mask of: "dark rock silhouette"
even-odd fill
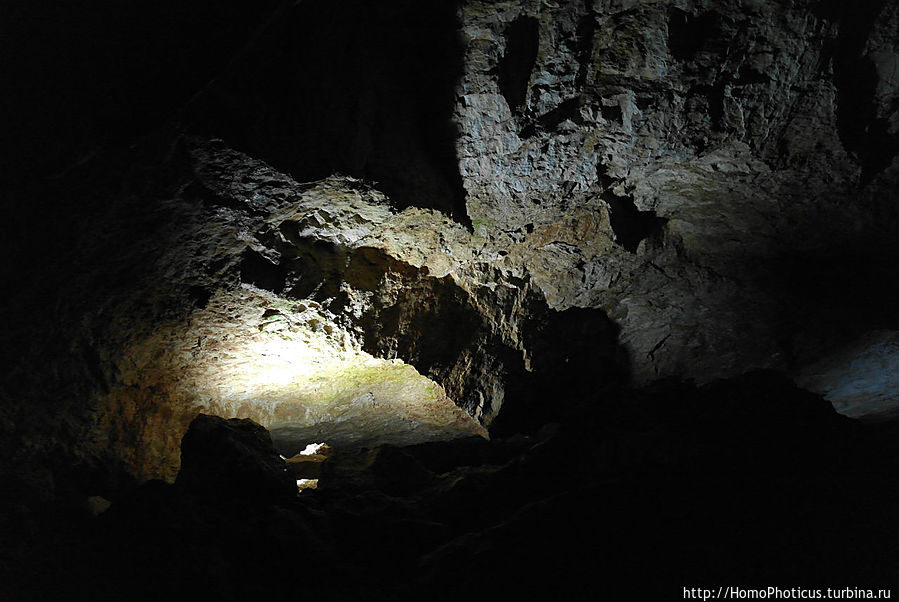
[[[181,443],[181,468],[174,485],[193,494],[216,497],[233,498],[259,497],[265,498],[291,497],[297,493],[295,479],[288,473],[286,464],[273,448],[271,437],[265,428],[248,419],[237,419],[225,420],[219,417],[200,414],[191,423]]]

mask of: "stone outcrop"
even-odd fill
[[[894,259],[896,154],[894,61],[895,9],[889,2],[874,2],[857,11],[831,3],[795,2],[518,1],[460,3],[455,38],[436,20],[427,20],[431,38],[426,42],[407,32],[422,24],[420,9],[390,2],[391,21],[407,28],[386,44],[330,23],[315,34],[354,41],[351,51],[334,51],[335,65],[353,64],[321,79],[305,68],[313,59],[294,47],[250,46],[238,66],[200,95],[194,106],[203,130],[228,133],[228,141],[302,179],[312,174],[296,156],[366,137],[354,146],[372,158],[355,164],[332,160],[329,168],[379,182],[395,204],[437,208],[474,229],[466,248],[485,246],[491,273],[460,275],[472,282],[526,282],[550,309],[598,308],[618,324],[633,376],[639,382],[675,375],[705,380],[763,366],[795,370],[863,331],[890,327],[889,307],[896,299],[896,288],[879,276]],[[388,84],[421,67],[421,59],[437,61],[459,80],[435,82],[416,96],[434,119],[452,119],[457,131],[452,147],[430,128],[407,129],[423,113],[404,109],[404,117],[390,120],[385,113],[404,106],[402,90]],[[415,194],[424,178],[446,189],[444,158],[454,152],[464,198],[464,211],[439,195]],[[281,40],[284,26],[316,21],[320,3],[306,3],[283,11],[270,37]],[[313,91],[321,101],[310,113],[332,126],[334,135],[322,143],[321,127],[287,118],[281,105],[288,97],[290,115],[303,114]],[[378,162],[418,147],[416,162],[387,170]],[[235,115],[234,105],[247,85],[259,91],[256,106]],[[374,54],[383,82],[373,83],[360,55]],[[258,123],[276,121],[282,136],[262,139]],[[304,67],[285,72],[269,67],[295,60]],[[340,104],[326,101],[337,91],[344,95]],[[820,323],[839,325],[823,334]],[[858,264],[871,273],[858,278]],[[365,10],[350,1],[345,10]],[[432,42],[442,49],[436,60]]]
[[[810,282],[806,297],[785,294],[780,282],[790,271],[818,273],[828,257],[853,250],[861,263],[886,264],[896,256],[890,233],[895,223],[895,153],[885,141],[873,161],[872,145],[881,124],[895,117],[877,95],[862,100],[857,85],[873,87],[892,99],[891,50],[872,51],[881,30],[896,31],[894,9],[884,3],[858,14],[820,9],[810,3],[524,2],[469,2],[461,12],[466,45],[465,74],[459,86],[456,111],[461,134],[457,150],[472,223],[498,240],[508,239],[552,308],[601,307],[620,325],[636,379],[685,374],[704,380],[755,365],[786,368],[835,343],[816,337],[817,321],[839,319],[803,316],[794,307],[834,303],[843,296]],[[895,297],[895,287],[873,280],[852,294]],[[870,70],[871,81],[849,83],[848,70]]]
[[[273,449],[270,435],[263,427],[247,419],[227,419],[201,414],[192,421],[181,442],[181,465],[175,485],[195,495],[230,498],[289,498],[297,494],[295,479],[288,471],[286,464]]]
[[[22,466],[24,486],[52,498],[66,471],[37,458],[60,457],[113,488],[124,476],[173,479],[179,468],[179,442],[196,412],[248,417],[271,429],[277,449],[289,456],[326,434],[358,447],[527,430],[613,396],[609,391],[670,376],[704,382],[763,366],[799,374],[871,333],[895,331],[896,183],[899,172],[895,76],[897,12],[893,2],[873,2],[856,11],[833,2],[475,1],[439,3],[439,10],[400,0],[379,4],[349,1],[286,3],[275,10],[227,67],[186,105],[175,127],[161,129],[132,147],[76,163],[40,191],[20,190],[15,198],[53,209],[46,236],[27,242],[42,261],[9,277],[23,286],[9,301],[12,315],[25,315],[6,331],[10,386],[3,391],[2,452]],[[864,402],[853,397],[853,413],[864,415]]]

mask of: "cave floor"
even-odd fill
[[[643,391],[622,391],[614,403],[581,405],[560,423],[547,423],[536,432],[486,439],[471,437],[404,447],[387,445],[354,453],[333,453],[322,464],[318,488],[297,494],[284,464],[252,423],[221,424],[224,435],[194,440],[185,450],[190,456],[174,486],[158,480],[117,492],[110,507],[95,517],[63,499],[44,507],[11,509],[0,549],[0,600],[225,600],[288,599],[300,589],[309,599],[399,602],[417,600],[583,600],[680,599],[692,587],[875,588],[894,585],[899,569],[899,524],[896,520],[899,424],[866,424],[835,414],[830,404],[772,373],[755,373],[702,388],[669,382]]]

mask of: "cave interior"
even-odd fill
[[[0,600],[33,600],[420,600],[707,599],[725,587],[882,598],[899,580],[899,51],[899,2],[815,0],[382,0],[247,0],[231,3],[136,0],[128,3],[7,3],[0,28],[3,133],[3,376],[0,401]]]

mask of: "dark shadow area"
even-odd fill
[[[529,17],[520,17],[509,25],[505,33],[505,49],[502,58],[497,67],[498,86],[513,113],[520,113],[524,106],[526,99],[532,70],[536,61],[539,44],[539,23],[536,19]]]
[[[662,381],[640,390],[617,391],[602,405],[581,405],[559,423],[546,425],[535,435],[500,437],[332,453],[322,464],[318,489],[296,494],[286,463],[276,455],[267,432],[252,422],[199,415],[182,441],[182,470],[174,486],[155,481],[122,490],[99,517],[69,501],[31,509],[31,538],[16,540],[0,565],[0,595],[16,602],[59,599],[128,600],[233,600],[295,597],[299,587],[309,599],[394,601],[461,600],[472,596],[523,600],[592,599],[600,581],[604,595],[679,600],[695,582],[747,587],[876,588],[891,587],[897,561],[897,424],[867,426],[837,415],[827,403],[773,372],[757,372],[701,387],[677,381]],[[300,583],[288,577],[300,567],[314,567]]]
[[[668,218],[658,217],[654,210],[644,211],[638,209],[630,196],[622,196],[615,194],[612,190],[619,181],[609,176],[607,167],[601,162],[596,164],[596,172],[600,198],[608,204],[610,224],[615,235],[615,242],[629,252],[636,253],[641,241],[658,235],[667,222]],[[617,109],[613,114],[620,115],[620,107],[609,107]]]
[[[803,256],[782,256],[759,265],[765,272],[759,284],[777,296],[783,309],[780,318],[793,334],[792,342],[788,344],[788,365],[793,368],[812,362],[834,350],[842,348],[868,331],[899,328],[899,318],[894,310],[899,304],[899,283],[895,276],[895,263],[899,250],[894,245]]]
[[[193,131],[223,137],[234,147],[267,161],[301,181],[314,181],[336,172],[366,179],[389,195],[398,208],[414,206],[437,209],[467,225],[462,184],[455,152],[456,128],[452,120],[456,82],[462,71],[462,48],[458,39],[455,3],[449,0],[430,3],[396,0],[375,4],[359,0],[335,3],[319,0],[289,4],[273,17],[223,74],[190,104],[185,116]]]
[[[899,151],[899,138],[888,131],[889,125],[886,119],[878,118],[875,92],[878,81],[878,75],[871,58],[865,55],[865,46],[877,18],[886,5],[886,0],[875,0],[855,5],[830,1],[822,3],[818,10],[824,16],[839,22],[840,26],[839,34],[832,52],[835,85],[838,91],[837,114],[837,125],[840,138],[846,149],[857,156],[862,166],[862,183],[868,182],[888,166]]]
[[[541,131],[552,132],[562,123],[568,119],[580,125],[584,122],[579,112],[587,100],[583,96],[578,97],[567,99],[551,110],[537,118],[523,128],[520,135],[522,139],[531,137],[539,130]]]
[[[618,105],[606,106],[608,105],[600,105],[600,111],[603,119],[618,124],[622,123],[623,115],[621,107]]]
[[[240,277],[242,281],[279,294],[285,287],[285,278],[281,267],[273,263],[254,250],[247,248],[242,257],[240,268]]]
[[[688,61],[709,44],[720,36],[721,30],[718,14],[709,12],[694,16],[678,8],[672,7],[669,11],[668,34],[668,47],[673,57],[680,61]]]
[[[724,98],[726,85],[726,81],[719,81],[712,85],[699,84],[691,86],[688,92],[688,103],[708,113],[714,129],[721,131],[722,127],[722,120],[724,113]]]
[[[578,63],[579,66],[575,80],[577,86],[582,87],[586,84],[588,74],[590,71],[594,37],[597,26],[595,16],[591,13],[582,17],[578,22],[576,33],[576,45],[575,50]]]
[[[445,382],[461,358],[472,355],[476,348],[478,339],[486,336],[486,325],[477,310],[470,305],[467,294],[449,277],[435,278],[429,275],[426,268],[420,269],[391,257],[382,251],[371,248],[362,248],[355,252],[349,262],[344,278],[349,285],[358,290],[369,290],[375,293],[373,305],[363,314],[362,323],[364,330],[363,345],[366,350],[381,357],[400,357],[437,382]],[[402,284],[391,292],[385,291],[384,280]],[[467,410],[472,407],[467,399],[454,400]]]
[[[201,309],[206,307],[212,295],[212,291],[205,287],[198,285],[193,285],[188,288],[187,293],[196,308]]]
[[[107,145],[122,145],[162,125],[214,76],[221,71],[264,16],[283,0],[244,0],[224,5],[215,1],[140,0],[125,3],[106,0],[89,3],[5,2],[0,26],[0,82],[2,110],[3,155],[0,159],[0,172],[9,186],[60,173],[83,161]]]
[[[640,242],[659,233],[667,222],[667,218],[657,217],[655,211],[642,211],[637,208],[632,198],[615,194],[612,189],[616,181],[608,175],[607,166],[598,162],[596,168],[597,182],[601,190],[601,197],[609,206],[609,212],[610,224],[615,235],[615,242],[629,252],[636,253]]]
[[[667,222],[666,218],[657,217],[655,211],[642,211],[636,208],[632,199],[628,197],[621,197],[607,191],[602,198],[609,204],[610,212],[610,224],[615,234],[615,241],[628,251],[635,254],[641,241],[658,233]]]

